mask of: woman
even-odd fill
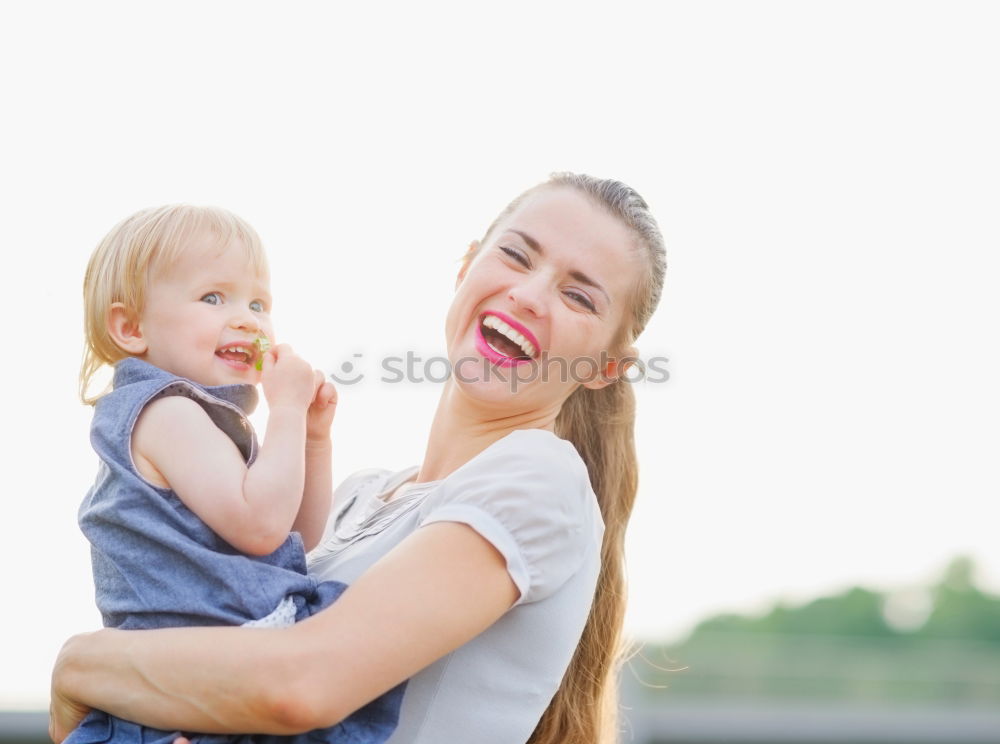
[[[517,198],[465,255],[446,322],[447,347],[455,373],[444,387],[421,466],[398,473],[367,471],[351,476],[335,493],[335,514],[311,564],[318,578],[346,581],[352,585],[333,606],[298,624],[284,629],[190,628],[135,632],[104,630],[68,641],[53,674],[51,734],[59,742],[90,706],[153,726],[210,732],[292,733],[330,725],[408,678],[395,744],[438,744],[443,741],[554,744],[612,741],[614,730],[614,673],[624,606],[623,537],[636,489],[633,391],[622,378],[631,345],[658,303],[665,268],[662,238],[644,200],[622,183],[573,174],[559,174]]]

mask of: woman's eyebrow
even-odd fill
[[[603,286],[579,270],[570,270],[569,275],[574,279],[603,293],[610,305],[611,299],[608,293]],[[544,255],[544,251],[538,241],[528,234],[516,229],[509,229],[509,231],[520,236],[529,247],[539,255]]]
[[[544,255],[544,251],[536,239],[522,231],[514,229],[510,229],[509,231],[520,236],[530,248],[540,255]]]

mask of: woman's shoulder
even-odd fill
[[[547,430],[529,429],[514,431],[496,442],[444,479],[424,503],[424,512],[455,504],[477,506],[502,517],[507,521],[530,522],[539,520],[558,521],[581,528],[595,512],[596,500],[585,465],[573,445]]]
[[[505,557],[509,571],[520,592],[520,603],[530,603],[549,596],[599,550],[603,523],[584,463],[572,444],[545,430],[518,430],[500,439],[442,481],[426,498],[420,509],[420,524],[445,521],[461,522],[475,529]]]
[[[590,485],[589,478],[585,464],[573,444],[544,429],[522,429],[513,431],[493,444],[453,474],[460,477],[469,473],[489,472],[496,479],[507,480],[522,477],[530,478],[538,486],[561,484]]]

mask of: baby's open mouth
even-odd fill
[[[256,351],[252,344],[232,344],[220,348],[216,351],[216,355],[225,360],[251,365],[256,355]]]
[[[493,350],[502,355],[510,358],[528,360],[536,355],[537,351],[534,345],[520,333],[512,328],[507,323],[492,315],[485,315],[481,322],[481,332],[486,342]]]

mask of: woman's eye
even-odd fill
[[[212,292],[205,295],[201,298],[201,301],[213,305],[217,305],[222,304],[222,297],[220,293],[216,292]]]
[[[526,257],[518,250],[504,246],[499,246],[500,250],[510,257],[512,258],[525,267],[529,267],[529,263]]]
[[[254,300],[249,305],[250,309],[254,312],[264,312],[264,307],[262,302],[258,300]]]
[[[576,302],[592,312],[596,312],[596,307],[590,299],[584,295],[574,291],[566,291],[565,294]]]

